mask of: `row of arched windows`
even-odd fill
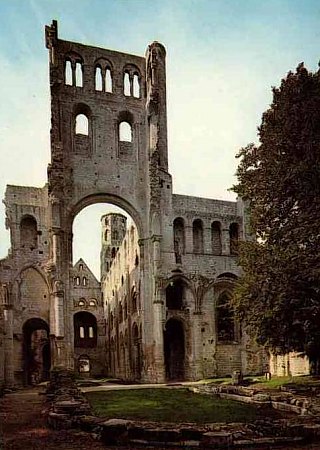
[[[84,114],[82,113],[75,116],[75,134],[80,135],[89,136],[89,118]],[[120,142],[132,142],[132,127],[130,123],[126,121],[121,121],[118,126],[118,138]]]
[[[87,287],[88,285],[88,280],[86,276],[85,278],[85,276],[81,278],[80,276],[76,276],[75,278],[74,276],[74,286],[82,286]]]
[[[83,64],[81,60],[67,59],[65,62],[65,71],[64,75],[65,79],[65,85],[80,87],[83,87]],[[96,65],[94,73],[95,75],[95,90],[103,92],[112,93],[113,91],[113,79],[111,67],[105,64],[100,63]],[[136,69],[133,71],[125,70],[123,76],[123,94],[126,96],[131,96],[136,98],[140,98],[140,77],[139,73]]]
[[[86,300],[85,298],[81,298],[77,301],[76,306],[81,307],[88,307],[86,306],[92,307],[96,307],[97,305],[97,300],[93,298]]]
[[[184,221],[181,217],[174,219],[173,225],[174,245],[174,249],[176,257],[176,262],[181,262],[181,257],[185,252],[185,228]],[[192,226],[192,233],[193,253],[200,254],[204,253],[204,240],[203,223],[201,219],[194,219]],[[222,255],[222,242],[221,223],[218,221],[214,221],[211,225],[211,250],[213,255]],[[236,223],[231,223],[229,227],[230,253],[232,255],[238,255],[239,230],[239,225]]]

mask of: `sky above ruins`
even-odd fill
[[[44,45],[44,25],[57,18],[60,38],[140,55],[144,55],[147,44],[157,39],[167,47],[167,70],[169,169],[173,177],[174,192],[191,195],[231,200],[236,197],[227,190],[233,184],[237,162],[234,156],[241,147],[252,141],[257,141],[257,130],[262,114],[271,102],[271,86],[279,85],[281,78],[303,61],[309,69],[316,70],[319,59],[320,24],[320,3],[316,0],[157,0],[0,0],[0,90],[1,94],[0,115],[1,130],[0,137],[0,195],[3,199],[6,184],[43,186],[46,181],[46,169],[50,155],[49,137],[50,115],[47,51]],[[106,211],[106,206],[97,205],[79,215],[74,231],[78,243],[75,258],[83,255],[91,267],[98,273],[97,253],[90,252],[94,234],[97,247],[100,237],[98,216]],[[9,237],[4,225],[5,215],[1,205],[0,214],[0,258],[6,256],[9,245]],[[88,239],[88,229],[92,230]],[[88,256],[82,254],[89,251]]]

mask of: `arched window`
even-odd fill
[[[73,84],[72,67],[71,62],[70,60],[66,60],[65,67],[65,84],[67,85],[71,85]]]
[[[125,72],[124,75],[124,95],[127,96],[131,96],[131,85],[129,73]]]
[[[76,86],[79,87],[83,87],[83,71],[82,64],[79,62],[77,62],[76,65],[75,75],[76,79]]]
[[[90,299],[89,304],[89,306],[94,306],[94,308],[97,304],[95,299]]]
[[[111,71],[108,67],[106,70],[105,79],[105,92],[112,93],[112,76]]]
[[[85,306],[85,299],[81,298],[78,303],[78,306],[81,307]]]
[[[75,347],[84,347],[91,348],[96,347],[97,343],[97,321],[94,315],[88,312],[81,311],[74,315],[74,343]]]
[[[179,280],[171,281],[166,289],[166,307],[170,310],[179,310],[183,309],[184,305],[184,300],[185,286],[183,282],[184,281],[177,279]]]
[[[216,221],[212,223],[211,228],[211,235],[212,253],[215,255],[221,255],[222,251],[221,232],[221,225],[219,221]]]
[[[103,89],[103,82],[102,71],[101,67],[97,66],[95,70],[95,90],[98,91],[102,91]]]
[[[196,219],[193,223],[193,252],[196,253],[203,253],[203,225],[201,220],[200,219]]]
[[[122,142],[132,142],[132,129],[131,125],[127,122],[126,121],[122,121],[119,125],[119,141]]]
[[[80,277],[78,276],[74,278],[74,285],[79,286],[80,286]]]
[[[185,252],[185,237],[184,220],[181,218],[176,218],[173,223],[174,248],[176,263],[180,263],[182,262],[181,257]]]
[[[75,119],[75,134],[87,135],[88,137],[89,131],[89,122],[87,116],[84,114],[78,114]]]
[[[231,223],[229,228],[230,244],[230,254],[232,255],[236,255],[238,254],[239,238],[239,225],[236,223]]]
[[[222,293],[218,299],[217,304],[216,310],[217,324],[217,334],[218,340],[223,342],[228,341],[230,342],[235,341],[235,328],[234,313],[231,307],[230,302],[230,298],[227,293]]]
[[[86,277],[83,277],[82,280],[82,284],[83,286],[87,286],[88,285],[88,281]]]
[[[133,81],[133,96],[137,98],[141,97],[140,96],[140,87],[139,76],[136,74],[134,74]]]
[[[22,248],[27,248],[25,249],[33,250],[37,248],[38,244],[38,239],[37,222],[35,218],[31,216],[23,217],[20,223],[20,244]]]

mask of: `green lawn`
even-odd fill
[[[86,395],[96,415],[108,418],[119,418],[165,422],[192,422],[196,423],[217,422],[248,422],[268,416],[278,417],[277,413],[270,409],[266,410],[257,409],[253,406],[232,401],[204,395],[197,394],[190,392],[186,389],[166,389],[158,388],[156,389],[145,389],[89,392]]]

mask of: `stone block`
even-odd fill
[[[101,430],[101,440],[106,444],[111,445],[115,445],[119,443],[126,443],[128,440],[128,429],[131,425],[131,422],[126,420],[120,419],[110,419],[106,421],[101,423],[100,422]]]
[[[204,446],[213,446],[216,448],[227,446],[232,444],[233,442],[233,438],[232,433],[225,432],[221,431],[222,432],[210,432],[204,433],[202,438],[201,445]]]

